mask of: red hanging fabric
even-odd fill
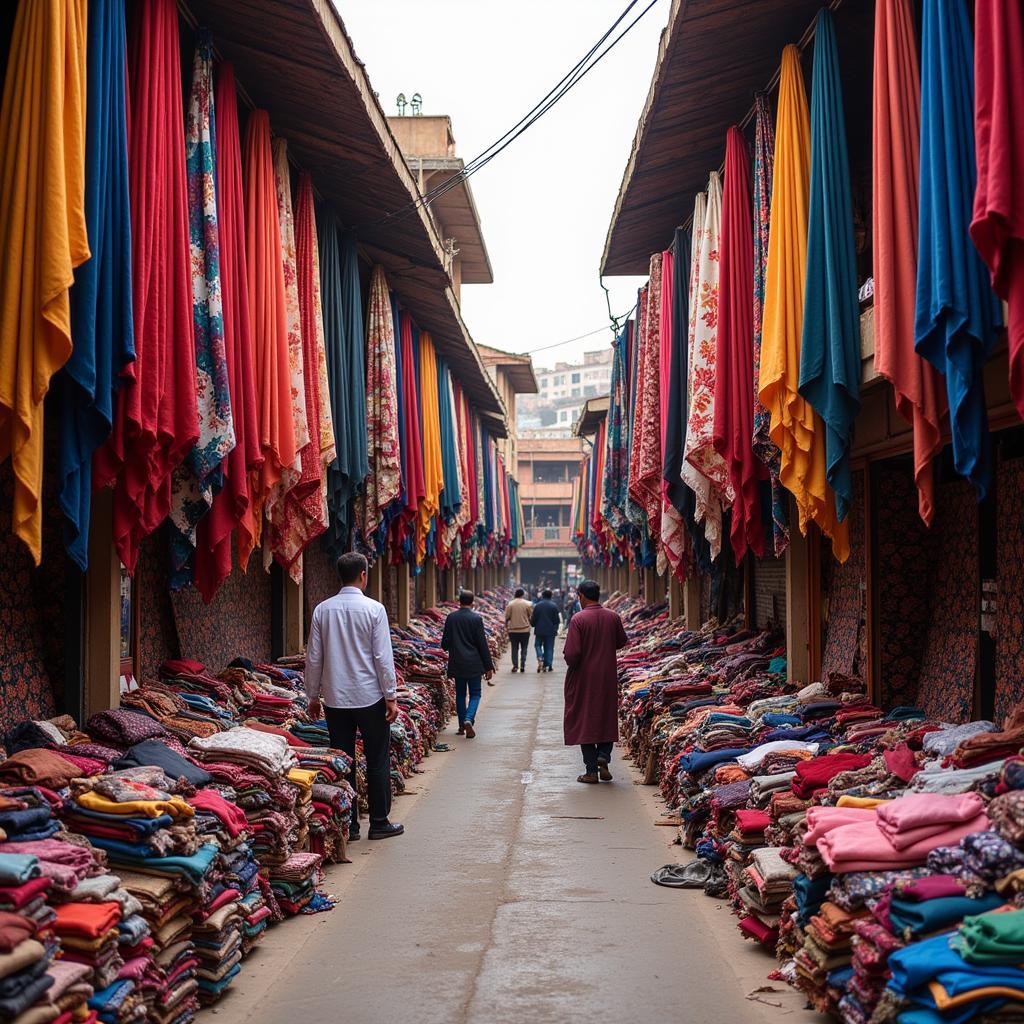
[[[246,255],[248,290],[253,342],[259,438],[263,461],[253,492],[255,543],[259,541],[264,507],[281,498],[279,485],[296,460],[294,427],[291,415],[291,375],[289,358],[285,292],[275,176],[272,154],[269,115],[265,110],[253,110],[247,121],[243,155],[245,202]],[[239,542],[239,564],[245,569],[253,547]]]
[[[977,0],[975,7],[975,132],[978,175],[970,234],[991,273],[994,290],[1009,304],[1008,335],[1010,358],[1010,389],[1019,413],[1024,417],[1024,8],[1019,0]]]
[[[412,322],[409,313],[402,312],[400,316],[400,337],[402,349],[402,378],[400,399],[403,404],[403,424],[405,439],[404,449],[406,460],[405,507],[395,520],[393,526],[392,560],[397,563],[403,561],[405,543],[415,535],[415,524],[420,503],[425,495],[422,444],[420,432],[417,390],[418,383],[416,361],[412,336]]]
[[[764,556],[765,542],[759,495],[759,481],[767,479],[767,468],[754,454],[751,440],[753,432],[753,404],[749,398],[753,391],[753,256],[752,195],[749,154],[740,130],[733,125],[727,132],[720,249],[720,271],[713,445],[726,463],[734,496],[731,520],[731,539],[736,565],[740,564],[749,548],[758,557]]]
[[[873,197],[872,224],[876,370],[893,384],[896,408],[902,418],[914,426],[914,470],[921,518],[930,525],[934,514],[933,457],[943,449],[943,428],[949,418],[946,391],[941,375],[914,350],[919,198],[920,82],[913,10],[909,0],[877,0],[875,18],[873,145]]]
[[[170,510],[172,470],[181,463],[199,436],[192,309],[191,266],[184,145],[183,93],[177,7],[174,0],[146,0],[136,6],[129,46],[129,176],[132,240],[133,305],[136,359],[123,370],[111,437],[94,457],[94,487],[114,486],[114,545],[128,572],[134,572],[142,540],[166,519]]]
[[[220,269],[226,357],[236,445],[226,459],[223,487],[215,494],[210,512],[199,521],[195,562],[195,585],[208,603],[232,570],[232,532],[238,527],[238,549],[251,551],[256,539],[250,487],[262,464],[258,427],[247,283],[241,153],[236,91],[232,65],[222,64],[218,69],[214,100],[216,121],[217,206],[220,244]]]

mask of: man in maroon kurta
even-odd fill
[[[565,682],[564,736],[566,745],[581,745],[586,772],[578,777],[580,783],[596,784],[600,779],[611,782],[612,777],[608,767],[613,746],[618,737],[618,696],[616,652],[628,642],[619,615],[599,605],[600,589],[596,581],[586,580],[577,589],[582,610],[571,618],[563,652],[568,668]]]

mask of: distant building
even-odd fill
[[[573,485],[579,474],[582,452],[580,440],[570,435],[564,438],[547,436],[519,437],[517,478],[519,482],[526,536],[525,543],[518,553],[517,567],[521,581],[530,584],[548,583],[561,587],[565,585],[571,567],[579,563],[578,554],[572,542],[571,525]]]
[[[609,393],[611,380],[612,349],[610,347],[584,353],[583,361],[574,363],[560,362],[550,369],[540,369],[536,371],[538,395],[520,397],[517,402],[517,417],[520,431],[537,432],[537,436],[570,437],[572,426],[584,400]]]

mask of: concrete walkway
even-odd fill
[[[380,843],[358,842],[349,849],[354,863],[330,868],[326,889],[341,897],[333,913],[292,920],[272,929],[216,1012],[219,1023],[344,1021],[348,1024],[410,1019],[479,1024],[535,1024],[624,1020],[705,1022],[815,1019],[779,984],[749,1000],[774,962],[741,940],[727,907],[700,894],[658,888],[647,878],[654,867],[686,857],[670,844],[675,830],[652,826],[660,810],[655,790],[634,785],[630,767],[613,758],[614,783],[588,787],[574,781],[582,767],[577,750],[562,746],[562,661],[559,649],[553,674],[512,675],[505,663],[494,688],[485,687],[474,741],[453,735],[454,725],[441,737],[455,749],[428,758],[426,773],[409,780],[415,795],[398,799],[392,816],[406,825],[406,836]]]

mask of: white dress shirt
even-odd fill
[[[326,706],[338,708],[359,708],[371,706],[383,698],[395,699],[397,682],[387,614],[383,605],[367,596],[356,586],[344,586],[338,594],[319,604],[314,610],[307,647],[304,679],[306,692],[310,699],[321,698]]]

